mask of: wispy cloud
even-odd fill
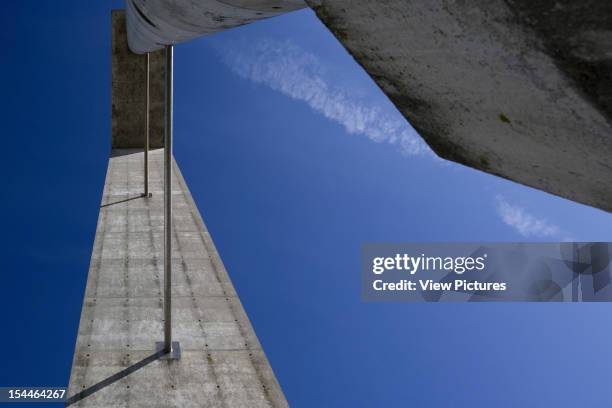
[[[376,142],[383,142],[398,145],[402,153],[409,155],[433,154],[417,133],[391,104],[387,106],[376,105],[335,85],[333,80],[328,76],[324,65],[319,57],[302,49],[290,41],[260,40],[243,44],[235,43],[225,44],[221,52],[223,61],[239,76],[259,84],[263,84],[293,99],[305,102],[315,111],[340,124],[349,134],[361,134]]]
[[[543,218],[539,218],[529,213],[522,207],[510,203],[502,196],[496,196],[496,205],[497,213],[505,224],[511,227],[524,237],[529,238],[560,238],[564,236],[563,240],[572,240],[568,237],[564,237],[566,235],[560,227]]]

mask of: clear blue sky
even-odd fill
[[[175,47],[176,157],[289,402],[294,407],[372,407],[395,406],[436,407],[599,407],[609,404],[609,369],[612,363],[609,304],[365,304],[359,298],[359,245],[367,241],[553,241],[560,240],[611,241],[612,215],[434,158],[376,87],[310,11],[303,11]],[[0,161],[6,184],[0,205],[3,220],[0,346],[6,355],[0,365],[0,385],[67,385],[110,143],[110,10],[123,2],[24,0],[5,4],[0,20],[2,96],[3,157]]]

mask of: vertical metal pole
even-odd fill
[[[164,151],[164,269],[164,342],[156,342],[156,350],[161,354],[160,359],[175,360],[179,360],[181,354],[179,342],[172,342],[172,320],[171,305],[172,245],[172,173],[173,159],[172,148],[173,144],[172,140],[173,132],[173,45],[168,45],[165,49],[165,124]]]
[[[149,151],[149,141],[150,133],[149,123],[150,119],[149,114],[150,92],[149,90],[150,86],[150,64],[149,53],[145,53],[145,74],[146,78],[145,89],[145,133],[144,156],[144,196],[149,198],[149,157],[148,159]]]
[[[164,351],[168,353],[172,353],[172,333],[171,310],[171,260],[172,250],[171,246],[172,226],[172,147],[173,117],[173,45],[168,45],[165,49],[166,64],[165,91],[165,124],[164,157],[164,231],[165,238],[164,245],[164,316],[165,320],[164,331]]]

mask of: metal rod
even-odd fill
[[[145,134],[144,157],[144,196],[149,198],[149,147],[150,129],[149,125],[150,119],[149,113],[150,95],[150,62],[149,53],[145,53],[145,75],[146,79],[145,88]]]
[[[164,152],[164,233],[165,237],[164,244],[164,317],[165,321],[164,328],[164,351],[168,353],[172,353],[172,333],[171,310],[171,258],[172,250],[171,246],[172,226],[172,141],[173,119],[173,45],[168,45],[165,49],[166,64],[165,75],[165,129]]]

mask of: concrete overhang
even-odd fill
[[[383,2],[364,0],[306,0],[318,16],[440,157],[494,174],[569,199],[612,212],[612,2],[589,0],[481,0],[477,1],[409,0],[387,0]]]
[[[439,156],[487,172],[572,200],[608,211],[612,210],[612,46],[612,2],[557,0],[387,0],[383,2],[364,0],[306,0],[307,3]],[[128,51],[124,16],[117,14],[113,44],[113,147],[139,147],[134,135],[140,135],[144,121],[137,110],[144,96],[142,59]],[[264,18],[300,7],[301,1],[287,0],[218,1],[208,0],[196,6],[210,9],[189,38],[257,20],[259,15],[250,16],[253,9]],[[133,30],[147,26],[147,19],[159,28],[157,35],[184,32],[175,21],[192,7],[171,9],[144,4],[141,0],[130,0],[130,4],[138,4],[146,19],[137,13]],[[162,54],[158,51],[152,54],[151,124],[153,145],[161,146],[163,83]]]
[[[211,34],[279,15],[306,7],[304,0],[172,0],[126,0],[126,12],[128,24],[127,36],[130,49],[134,52],[140,54],[161,49],[165,46],[184,42],[205,35]]]

